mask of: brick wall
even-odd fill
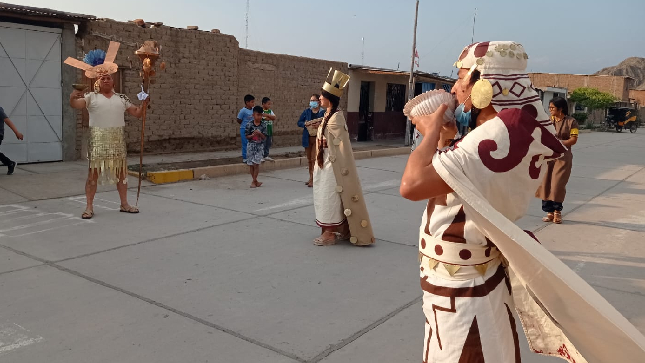
[[[634,100],[638,103],[640,107],[644,107],[645,105],[645,90],[641,90],[631,89],[629,93],[630,98]]]
[[[299,145],[302,131],[296,124],[298,118],[307,105],[311,93],[319,93],[330,66],[348,73],[348,65],[344,63],[252,51],[241,49],[235,37],[223,34],[166,27],[156,28],[141,28],[134,24],[105,19],[88,23],[80,28],[77,37],[77,53],[79,60],[90,50],[97,48],[106,50],[110,40],[119,41],[121,45],[116,61],[120,70],[121,92],[127,95],[137,104],[136,95],[140,90],[140,60],[133,54],[139,44],[148,39],[155,39],[162,47],[162,59],[167,63],[167,70],[158,74],[156,84],[151,86],[151,108],[148,112],[145,131],[146,152],[153,153],[233,149],[240,144],[239,125],[236,121],[237,112],[243,105],[242,97],[248,93],[254,94],[258,106],[263,95],[273,99],[273,109],[278,117],[275,127],[274,144],[278,146]],[[127,115],[126,120],[126,139],[129,151],[136,152],[140,146],[141,122]],[[82,118],[79,112],[77,134],[77,155],[81,155],[82,133]],[[78,81],[83,82],[83,75],[79,70]],[[346,106],[346,96],[341,106]]]
[[[348,64],[344,63],[292,56],[259,52],[240,48],[238,62],[238,94],[235,104],[238,109],[242,107],[244,94],[253,94],[256,98],[256,105],[261,105],[261,99],[266,96],[274,102],[272,108],[277,116],[277,120],[274,124],[274,146],[285,146],[300,145],[302,138],[302,128],[297,127],[297,121],[301,114],[308,105],[312,93],[320,93],[322,85],[327,76],[330,66],[348,74]],[[341,108],[347,111],[347,95],[341,99]]]
[[[585,87],[596,88],[600,91],[610,93],[622,101],[628,101],[629,97],[629,90],[632,85],[633,80],[629,78],[621,76],[610,76],[602,75],[598,76],[590,75],[559,74],[541,73],[530,73],[529,76],[534,86],[539,88],[546,87],[562,87],[568,89],[569,94],[578,88]]]
[[[645,90],[640,90],[632,89],[629,93],[631,99],[636,101],[638,103],[639,117],[639,121],[642,122],[645,120]]]

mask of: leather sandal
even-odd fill
[[[91,219],[93,218],[94,214],[95,213],[91,210],[85,210],[83,213],[81,218],[86,220]]]
[[[555,213],[554,211],[554,217],[553,222],[556,224],[562,224],[562,215],[560,211],[556,211]]]
[[[322,236],[320,236],[315,239],[314,238],[313,244],[317,246],[327,246],[336,244],[336,237],[334,234],[334,237],[330,239],[323,239]]]
[[[137,207],[133,206],[129,206],[125,207],[121,205],[120,208],[120,212],[127,213],[135,214],[139,213],[139,209]]]
[[[543,222],[553,222],[554,218],[554,213],[546,213],[548,214],[544,217],[542,219]]]

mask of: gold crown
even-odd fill
[[[338,97],[341,97],[345,88],[349,81],[350,76],[339,71],[335,70],[332,78],[330,83],[329,81],[329,77],[331,74],[332,68],[330,68],[327,79],[322,88],[326,91]]]

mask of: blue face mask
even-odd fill
[[[309,103],[310,108],[314,109],[319,107],[319,105],[318,101],[310,101],[310,105]]]
[[[472,108],[470,111],[466,112],[464,111],[465,107],[465,100],[463,104],[462,102],[456,109],[454,114],[455,114],[456,121],[459,127],[460,126],[468,126],[471,120],[471,114]]]

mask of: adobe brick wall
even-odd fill
[[[544,87],[560,87],[567,88],[569,93],[572,93],[575,89],[583,87],[597,88],[599,91],[610,93],[622,101],[628,101],[629,97],[629,90],[632,86],[632,80],[628,78],[620,76],[613,76],[599,75],[601,76],[589,75],[559,74],[543,73],[529,73],[530,78],[534,86],[539,88]]]
[[[159,28],[142,28],[132,23],[118,22],[107,18],[82,25],[77,35],[77,55],[80,60],[91,49],[107,49],[110,40],[119,41],[121,45],[116,61],[120,70],[121,91],[137,103],[136,95],[140,90],[140,60],[134,55],[137,45],[148,39],[155,39],[162,47],[162,60],[167,63],[166,72],[158,72],[157,83],[151,86],[151,108],[148,112],[145,130],[145,152],[155,153],[233,149],[240,145],[239,125],[236,121],[237,112],[243,105],[242,97],[248,93],[254,94],[258,106],[263,95],[273,99],[273,109],[278,117],[275,127],[274,145],[279,146],[300,145],[302,131],[295,123],[307,104],[311,93],[319,93],[330,66],[348,73],[348,65],[345,63],[266,53],[241,49],[235,37],[219,33],[163,27]],[[126,115],[126,139],[129,152],[138,152],[140,145],[141,122]],[[79,111],[76,141],[76,153],[80,158],[82,143],[82,118]],[[83,72],[77,71],[78,81],[83,81]],[[341,105],[346,109],[346,96]]]
[[[639,119],[642,123],[645,119],[645,90],[640,90],[630,89],[629,94],[630,98],[634,100],[638,103],[639,111]]]
[[[638,103],[640,107],[644,107],[645,105],[645,90],[639,90],[633,89],[629,91],[629,97],[634,100]]]
[[[312,93],[320,93],[322,85],[327,76],[330,66],[348,74],[348,63],[321,60],[287,55],[266,53],[244,49],[240,49],[238,61],[238,95],[235,101],[236,111],[243,107],[243,96],[250,93],[256,97],[256,105],[261,105],[261,100],[264,96],[271,98],[273,104],[272,108],[277,116],[277,120],[274,124],[274,146],[286,146],[301,145],[303,128],[297,127],[297,121],[301,114],[308,105]],[[341,100],[341,108],[347,111],[347,93]]]

